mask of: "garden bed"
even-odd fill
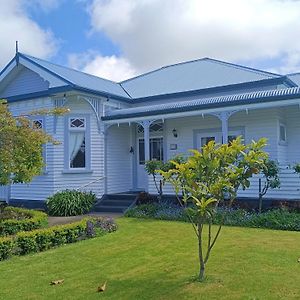
[[[47,214],[40,211],[31,210],[22,208],[8,206],[1,209],[0,214],[0,236],[4,236],[13,235],[21,231],[28,231],[45,227],[48,225],[48,218]]]
[[[295,212],[280,208],[259,213],[255,211],[250,211],[243,209],[223,207],[217,209],[215,217],[213,221],[214,224],[220,224],[224,216],[224,225],[235,226],[258,228],[264,228],[280,230],[300,231],[300,213]],[[189,222],[189,219],[187,210],[175,204],[166,202],[167,203],[155,203],[139,205],[128,210],[125,215],[126,217],[145,218],[164,220],[180,221]]]
[[[80,221],[69,224],[53,226],[52,227],[19,232],[14,236],[0,237],[0,260],[4,260],[14,255],[22,255],[30,253],[39,252],[62,245],[76,242],[81,240],[104,235],[104,234],[113,232],[117,230],[117,226],[112,218],[100,217],[89,217]]]

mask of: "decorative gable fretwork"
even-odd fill
[[[102,101],[98,98],[89,97],[85,96],[78,96],[78,99],[86,101],[91,107],[94,112],[97,122],[98,128],[98,132],[100,132],[101,128],[101,117],[103,109],[103,105]],[[64,97],[62,98],[54,99],[54,104],[55,108],[64,107],[69,100],[68,98]],[[57,121],[57,116],[55,116],[54,125],[54,133],[56,133]],[[78,121],[79,120],[75,121],[78,122]]]

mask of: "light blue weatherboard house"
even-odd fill
[[[246,143],[264,137],[268,138],[267,150],[272,158],[280,163],[281,188],[268,193],[269,199],[300,199],[300,180],[290,167],[300,160],[300,74],[279,75],[213,59],[207,58],[167,66],[119,83],[107,80],[61,66],[18,52],[0,74],[0,98],[6,98],[14,115],[42,108],[66,107],[70,108],[70,114],[58,117],[50,116],[35,117],[34,121],[57,140],[62,142],[59,146],[45,145],[45,158],[46,166],[43,174],[35,178],[31,184],[18,184],[1,188],[1,198],[13,203],[31,206],[38,206],[50,195],[62,189],[80,189],[91,190],[104,200],[98,206],[99,210],[122,210],[132,202],[130,195],[114,196],[118,193],[144,190],[154,194],[156,191],[151,178],[146,175],[144,168],[144,162],[150,159],[167,160],[179,153],[185,153],[192,148],[199,148],[211,140],[225,143],[242,134]],[[240,197],[255,198],[258,193],[258,178],[255,177],[250,189],[239,193]],[[173,194],[171,186],[165,186],[164,194]]]

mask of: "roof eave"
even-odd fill
[[[281,96],[283,95],[267,97],[260,97],[255,99],[237,100],[221,103],[213,103],[197,105],[192,106],[163,109],[159,110],[142,112],[134,113],[130,113],[125,115],[121,115],[105,116],[101,118],[103,121],[120,120],[131,118],[146,117],[154,116],[164,114],[170,114],[194,111],[198,110],[202,110],[214,108],[222,108],[234,106],[242,106],[260,103],[277,102],[277,101],[295,99],[300,97],[300,92],[294,94]]]

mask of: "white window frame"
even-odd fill
[[[280,145],[287,145],[288,141],[287,140],[287,128],[286,124],[285,124],[281,122],[279,122],[278,127],[278,140]],[[283,141],[281,138],[281,127],[283,127],[284,128],[285,138]]]
[[[76,114],[72,115],[65,116],[65,138],[64,149],[64,168],[63,173],[87,173],[91,172],[91,149],[90,126],[90,115]],[[70,134],[72,132],[85,132],[85,167],[79,168],[71,168],[70,163],[70,148],[69,150]],[[84,119],[84,127],[71,127],[71,119]]]
[[[221,129],[217,128],[211,129],[207,128],[209,129],[198,129],[194,130],[194,145],[195,149],[201,149],[201,139],[206,137],[210,137],[214,136],[215,138],[215,142],[221,144],[222,142],[222,133]],[[239,128],[235,127],[237,128],[232,127],[234,128],[229,128],[228,132],[228,136],[232,136],[233,135],[238,136],[242,136],[244,140],[245,138],[244,128],[240,127]]]
[[[160,135],[161,136],[151,136],[149,139],[149,148],[150,160],[152,159],[151,156],[151,140],[154,139],[160,139],[162,140],[162,144],[163,148],[162,150],[163,162],[165,159],[165,148],[164,137]],[[138,140],[138,144],[137,159],[138,165],[145,165],[145,161],[144,163],[140,163],[140,150],[139,152],[140,142],[142,140],[144,140],[144,137],[139,137]]]

